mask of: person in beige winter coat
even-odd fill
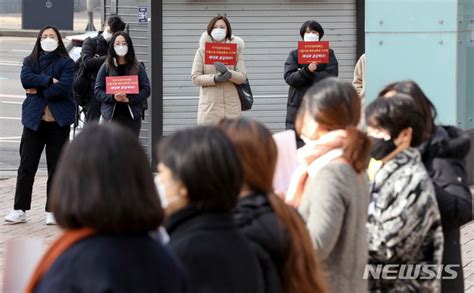
[[[364,52],[361,56],[356,64],[354,71],[354,75],[352,83],[357,93],[361,99],[362,106],[361,111],[361,119],[358,126],[361,129],[365,131],[367,127],[366,126],[364,112],[365,104],[366,98],[365,100],[366,80],[366,55]]]
[[[361,97],[363,104],[365,104],[365,83],[366,83],[365,79],[366,57],[364,53],[359,59],[356,65],[354,70],[353,85],[356,90],[357,94]]]
[[[200,91],[197,122],[199,124],[216,124],[223,119],[240,118],[241,114],[241,105],[236,86],[245,82],[247,78],[244,60],[242,54],[245,45],[243,40],[237,36],[233,36],[230,24],[225,16],[217,16],[211,19],[206,31],[201,36],[199,46],[194,59],[192,70],[192,80],[195,85],[200,86]],[[212,64],[205,64],[205,42],[237,43],[237,62],[235,66],[231,65],[227,66],[219,62]]]

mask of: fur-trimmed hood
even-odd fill
[[[236,43],[237,45],[237,50],[240,55],[243,51],[245,47],[245,43],[242,38],[238,37],[239,36],[232,35],[230,42],[231,43]],[[205,43],[213,41],[211,37],[208,34],[206,30],[205,32],[203,32],[200,38],[199,45],[200,48],[204,49],[205,45]]]

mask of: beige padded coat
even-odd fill
[[[197,124],[216,124],[222,119],[240,118],[241,114],[241,106],[239,97],[235,85],[244,83],[247,77],[246,72],[245,65],[242,53],[244,49],[244,42],[240,37],[232,36],[231,40],[225,42],[237,44],[237,64],[234,66],[227,66],[232,75],[231,79],[225,82],[216,84],[214,81],[214,77],[217,73],[216,69],[214,65],[206,65],[204,59],[205,55],[204,50],[206,42],[212,42],[211,38],[206,31],[201,36],[199,46],[195,56],[192,68],[192,80],[195,85],[200,86],[200,91],[197,120]]]

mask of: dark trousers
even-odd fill
[[[97,121],[99,121],[101,113],[101,102],[96,99],[94,94],[92,91],[91,96],[86,106],[86,123]]]
[[[35,176],[43,150],[46,145],[46,156],[48,173],[47,188],[47,199],[45,209],[48,213],[50,211],[48,202],[51,185],[54,176],[54,172],[63,146],[69,139],[70,126],[61,127],[55,122],[46,122],[42,121],[37,131],[32,130],[24,127],[20,145],[20,152],[21,160],[19,168],[14,203],[14,210],[30,210],[31,206],[32,190]]]
[[[123,126],[131,130],[135,133],[137,138],[139,137],[141,126],[141,119],[135,120],[134,120],[129,116],[122,115],[118,115],[113,117],[112,121],[118,123]]]

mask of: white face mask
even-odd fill
[[[126,45],[120,45],[118,46],[114,46],[114,49],[116,53],[119,57],[123,57],[123,56],[127,55],[128,51],[128,46]]]
[[[57,49],[58,45],[58,41],[52,38],[47,38],[42,40],[41,41],[41,48],[46,52],[51,52]]]
[[[300,138],[307,144],[311,141],[312,141],[311,137],[313,137],[317,130],[318,124],[314,119],[307,117],[305,117],[303,126],[301,130]]]
[[[319,35],[318,35],[315,33],[305,33],[304,37],[304,41],[307,42],[314,42],[319,41]]]
[[[156,175],[154,179],[156,187],[158,191],[162,207],[165,209],[170,205],[180,200],[180,196],[178,195],[173,196],[169,198],[166,195],[166,188],[159,178],[159,175]]]
[[[221,28],[214,28],[211,33],[212,38],[216,41],[219,42],[223,41],[225,39],[226,35],[226,30]]]
[[[110,32],[106,31],[105,30],[102,34],[102,36],[107,42],[111,40],[112,36],[112,34]]]

